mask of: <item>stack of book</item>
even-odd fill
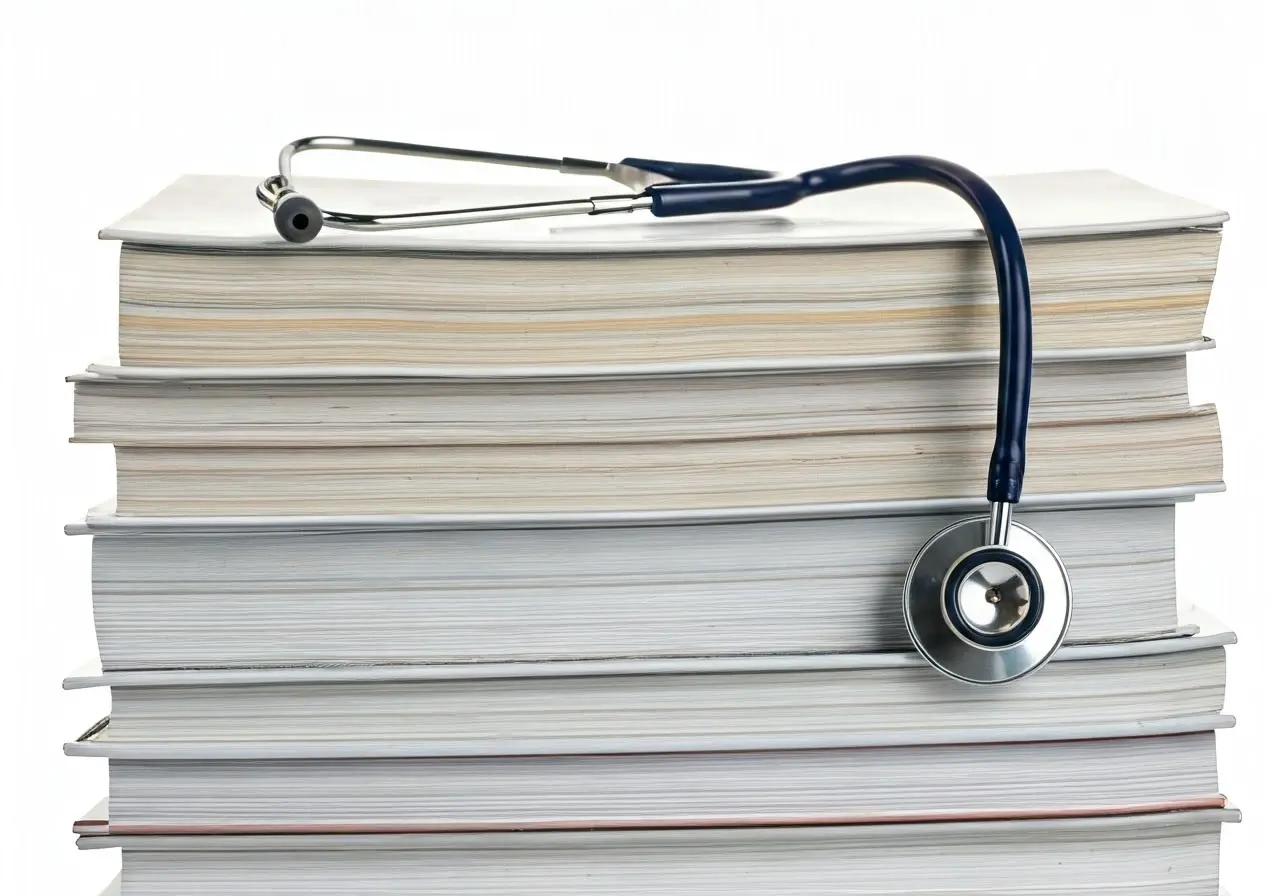
[[[66,750],[110,759],[110,797],[74,825],[84,849],[123,848],[122,896],[279,896],[283,894],[734,894],[1215,896],[1221,824],[1236,817],[1218,790],[1215,755],[1231,632],[1178,604],[1174,574],[1174,505],[1221,488],[1221,448],[1214,408],[1188,402],[1186,356],[1213,346],[1201,335],[1225,214],[1103,171],[993,179],[1023,232],[1032,284],[1036,360],[1025,496],[1017,517],[1051,540],[1071,575],[1076,605],[1064,649],[1037,674],[1002,687],[971,686],[942,677],[911,650],[901,615],[903,578],[919,546],[946,523],[984,510],[985,469],[995,424],[996,292],[983,237],[962,201],[924,185],[880,187],[814,199],[787,212],[686,220],[555,219],[377,234],[326,232],[302,249],[279,240],[247,177],[186,177],[103,233],[121,241],[119,365],[94,365],[75,377],[75,440],[116,445],[117,499],[69,529],[93,536],[93,599],[101,663],[66,686],[112,688],[112,712]],[[312,180],[304,187],[325,206],[386,211],[561,198],[565,189]]]

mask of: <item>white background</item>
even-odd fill
[[[890,152],[940,154],[987,174],[1105,166],[1231,211],[1207,328],[1221,347],[1193,360],[1193,399],[1220,405],[1229,491],[1180,510],[1180,592],[1233,623],[1242,641],[1230,654],[1229,703],[1241,723],[1220,738],[1222,788],[1244,810],[1245,824],[1226,831],[1223,882],[1239,896],[1277,892],[1267,872],[1280,831],[1275,765],[1277,546],[1273,516],[1278,329],[1275,247],[1277,71],[1263,60],[1278,53],[1270,2],[853,3],[748,2],[524,3],[223,3],[19,3],[3,14],[0,263],[5,404],[1,710],[3,894],[95,894],[114,872],[113,854],[76,854],[68,823],[106,791],[105,768],[96,761],[61,757],[60,745],[107,709],[104,695],[60,692],[59,680],[93,653],[87,539],[65,539],[60,527],[111,491],[111,455],[106,446],[69,446],[71,390],[61,378],[114,351],[116,246],[95,241],[95,232],[184,172],[271,174],[279,145],[302,135],[338,133],[553,156],[670,158],[796,170]],[[475,178],[476,168],[395,166],[394,175]]]

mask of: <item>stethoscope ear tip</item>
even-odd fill
[[[283,238],[292,243],[305,243],[314,239],[319,233],[323,225],[323,213],[315,203],[301,194],[289,192],[278,199],[274,208],[273,217],[276,229]]]

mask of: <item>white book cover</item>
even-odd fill
[[[935,187],[916,184],[890,184],[814,197],[779,211],[661,220],[642,212],[625,215],[542,219],[375,233],[322,230],[313,249],[512,253],[654,253],[685,251],[882,246],[978,240],[982,238],[977,219],[963,200]],[[1024,239],[1084,236],[1221,225],[1229,217],[1222,210],[1159,190],[1109,171],[1088,170],[990,177],[990,182],[1007,204]],[[187,174],[136,210],[100,232],[104,239],[172,247],[299,251],[277,235],[271,216],[255,198],[256,177]],[[619,191],[595,179],[570,180],[551,186],[418,183],[296,177],[295,185],[325,208],[347,212],[389,214],[579,198]]]

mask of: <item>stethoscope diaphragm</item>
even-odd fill
[[[992,544],[988,517],[975,517],[958,522],[938,532],[921,549],[908,569],[903,598],[904,617],[913,645],[934,668],[952,678],[975,684],[993,684],[1025,677],[1052,658],[1065,637],[1071,616],[1071,587],[1065,567],[1048,542],[1032,530],[1016,522],[1010,523],[1006,545]]]

